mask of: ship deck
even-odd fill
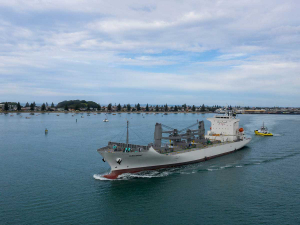
[[[157,150],[156,151],[161,154],[170,155],[175,155],[184,153],[189,152],[205,149],[211,148],[213,147],[225,145],[231,143],[236,143],[233,141],[226,141],[228,142],[209,143],[211,144],[201,145],[197,145],[194,147],[195,146],[184,148],[174,148],[173,151],[165,151],[165,152]]]
[[[171,146],[167,145],[163,147],[160,148],[162,149],[153,149],[157,152],[161,154],[168,155],[175,155],[199,150],[204,149],[225,145],[231,143],[240,142],[238,141],[232,141],[220,142],[216,141],[208,144],[196,143],[193,145],[185,147],[179,146]],[[127,143],[121,143],[109,142],[109,145],[102,148],[98,149],[99,152],[103,151],[111,153],[115,153],[120,152],[128,153],[147,152],[151,146],[147,146],[139,145],[128,144],[128,148],[126,144]],[[130,151],[125,151],[125,149],[127,149],[130,148]],[[114,149],[113,146],[117,146]]]

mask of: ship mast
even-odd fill
[[[129,138],[129,133],[128,128],[129,122],[127,119],[127,131],[126,144],[128,148]]]

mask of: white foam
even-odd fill
[[[163,177],[167,176],[171,174],[170,172],[166,172],[152,171],[143,171],[145,172],[135,173],[126,173],[119,175],[117,179],[124,180],[126,180],[136,178],[154,178]]]
[[[152,172],[142,173],[130,174],[131,177],[146,178],[162,177],[165,177],[171,174],[170,172],[162,172],[162,173],[155,171],[150,171]]]
[[[102,177],[104,176],[99,174],[95,174],[93,175],[94,179],[99,180],[112,180],[110,179],[106,179],[108,178]]]
[[[166,171],[162,172],[158,171],[142,171],[144,172],[134,173],[125,173],[118,176],[118,178],[114,179],[109,179],[102,176],[106,175],[108,174],[95,174],[94,173],[93,178],[97,180],[108,181],[124,180],[128,180],[136,178],[153,178],[164,177],[169,175],[173,173],[170,171]]]
[[[180,174],[189,174],[191,173],[185,172],[180,172]]]
[[[238,168],[244,167],[242,166],[235,166]]]

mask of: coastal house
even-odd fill
[[[30,107],[23,107],[22,106],[21,111],[30,111]]]

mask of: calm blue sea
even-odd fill
[[[300,115],[239,115],[240,123],[247,135],[253,138],[251,143],[240,151],[205,162],[176,168],[126,175],[117,180],[111,181],[103,180],[101,175],[108,173],[110,169],[107,163],[102,162],[102,158],[97,152],[97,148],[105,146],[108,141],[126,141],[126,119],[130,120],[130,143],[145,144],[153,142],[154,124],[160,122],[174,128],[184,128],[200,120],[204,120],[213,114],[170,114],[166,116],[134,114],[108,115],[109,123],[104,123],[105,114],[92,114],[88,117],[86,113],[72,117],[72,114],[48,114],[32,115],[26,114],[0,115],[0,224],[149,224],[300,224],[300,149],[299,145],[300,123]],[[256,137],[253,131],[261,126],[263,122],[274,133],[273,137]],[[209,130],[210,124],[206,120],[205,127]],[[45,135],[45,127],[50,131]],[[31,119],[24,119],[29,115]]]

